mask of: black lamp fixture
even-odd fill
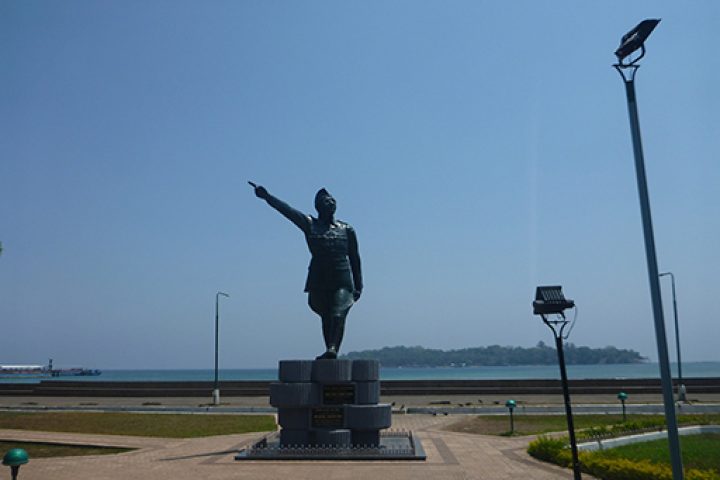
[[[645,50],[644,43],[660,21],[660,19],[645,19],[621,38],[621,43],[615,53],[621,65],[631,65],[640,60],[645,54]],[[638,57],[627,63],[623,63],[623,60],[629,56],[638,49],[642,51]]]
[[[559,314],[564,320],[564,310],[575,307],[574,300],[569,300],[564,297],[561,286],[538,286],[536,289],[535,301],[533,301],[533,314],[542,316],[544,321],[546,321],[545,315]]]

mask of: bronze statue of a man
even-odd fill
[[[310,308],[322,318],[322,327],[326,350],[318,359],[336,359],[343,337],[346,317],[354,302],[359,299],[363,288],[360,260],[356,235],[354,229],[348,224],[335,219],[336,201],[324,188],[319,190],[315,197],[315,207],[318,213],[317,218],[302,213],[272,195],[264,187],[248,182],[254,187],[256,196],[262,199],[302,230],[312,256],[305,286]]]

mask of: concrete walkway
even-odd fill
[[[23,480],[74,480],[81,479],[106,480],[149,479],[153,480],[216,479],[360,479],[364,480],[469,479],[489,479],[493,480],[514,479],[563,480],[572,478],[573,472],[534,460],[524,452],[531,437],[506,438],[448,432],[441,430],[444,425],[457,419],[424,415],[395,415],[393,419],[393,428],[413,431],[420,439],[427,454],[427,461],[367,462],[286,461],[282,462],[254,461],[235,461],[234,456],[237,451],[263,436],[259,434],[228,435],[194,439],[164,439],[140,437],[0,430],[0,438],[21,441],[39,441],[131,447],[139,450],[115,455],[33,459],[21,469],[19,477]]]

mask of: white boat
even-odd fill
[[[15,378],[20,377],[24,378],[27,377],[31,378],[40,377],[48,377],[52,376],[51,373],[47,366],[41,365],[0,365],[0,377],[8,377]]]
[[[53,368],[53,360],[50,359],[48,365],[12,365],[8,364],[0,365],[0,378],[36,378],[49,377],[72,376],[96,376],[102,373],[99,369],[86,369],[81,367],[63,368],[57,369]]]

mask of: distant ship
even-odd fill
[[[97,369],[87,369],[79,367],[65,368],[61,368],[57,369],[53,368],[53,360],[50,359],[48,365],[0,365],[0,378],[35,378],[50,377],[73,376],[99,376],[102,372]]]

